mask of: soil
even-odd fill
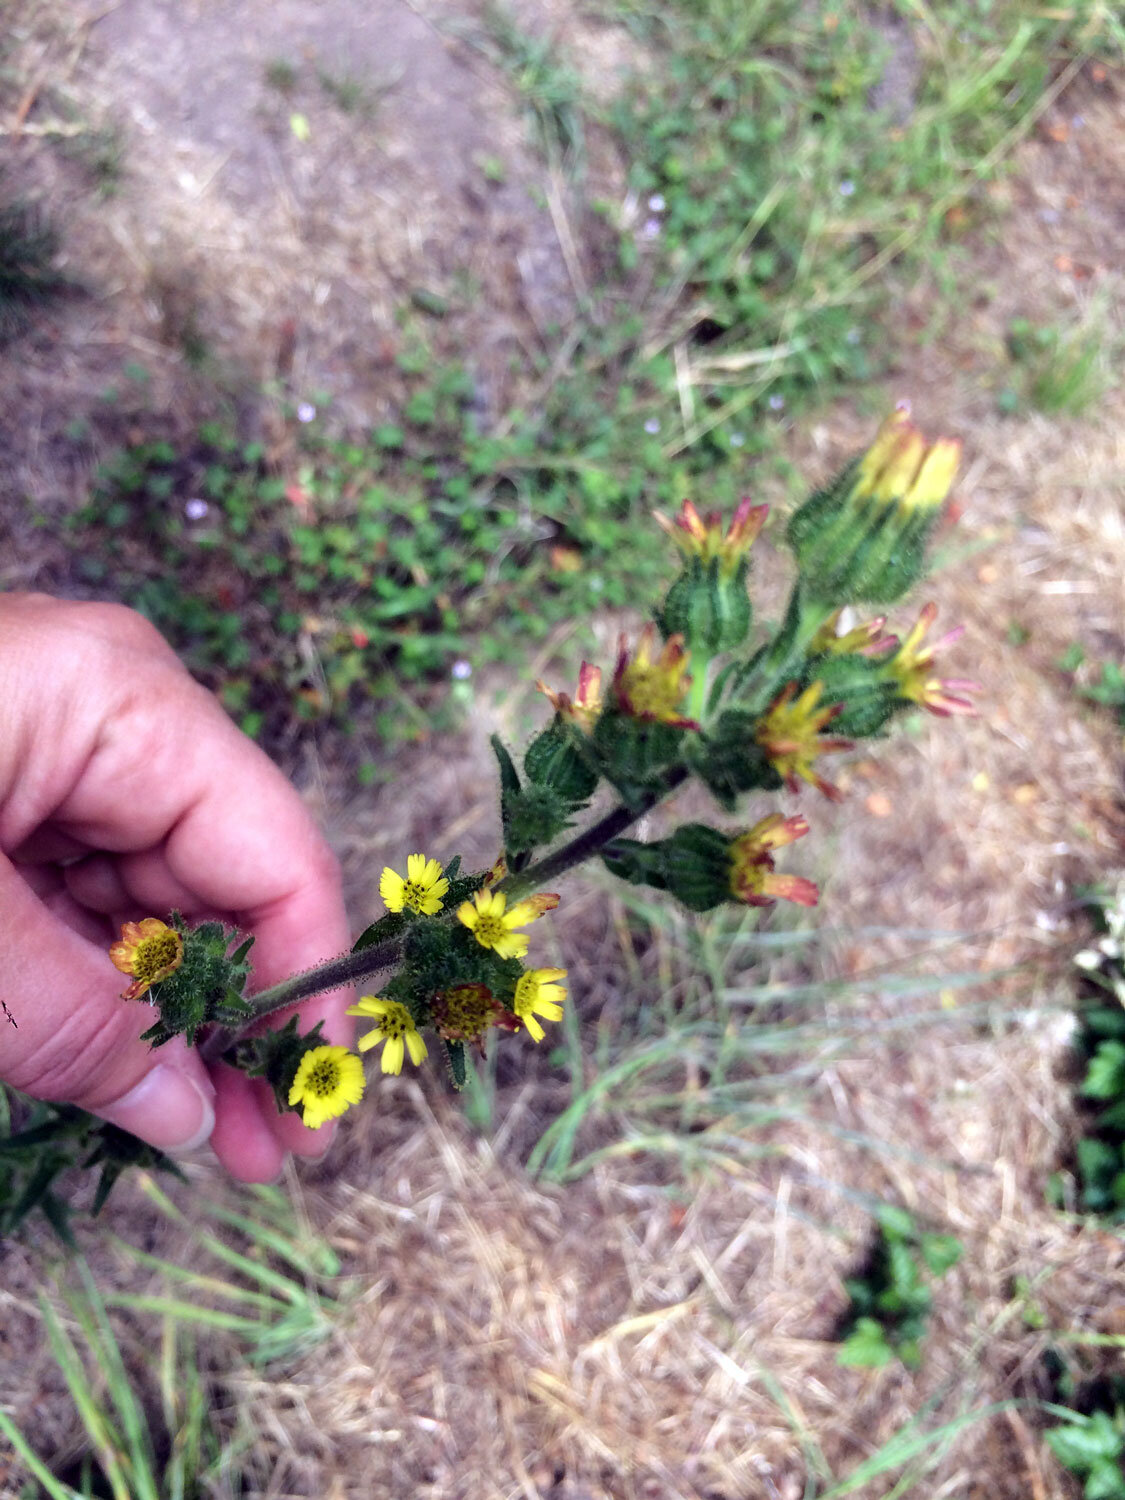
[[[980,972],[1032,959],[1033,967],[991,984],[1008,1017],[870,1039],[861,1053],[825,1060],[801,1101],[807,1118],[754,1136],[771,1154],[732,1153],[729,1170],[695,1177],[624,1154],[562,1189],[530,1182],[519,1161],[567,1090],[548,1060],[503,1064],[493,1141],[475,1135],[436,1075],[389,1081],[324,1166],[290,1177],[295,1200],[343,1257],[357,1292],[331,1343],[268,1379],[224,1365],[230,1427],[240,1406],[257,1428],[246,1494],[552,1500],[799,1500],[814,1436],[834,1473],[845,1475],[929,1400],[934,1424],[995,1401],[1043,1394],[1044,1333],[1012,1289],[1033,1282],[1046,1329],[1108,1331],[1125,1288],[1120,1237],[1050,1213],[1042,1192],[1074,1129],[1064,1069],[1074,885],[1125,862],[1121,735],[1106,712],[1081,706],[1056,660],[1077,639],[1098,659],[1125,659],[1125,394],[1109,380],[1102,400],[1079,417],[999,416],[1012,317],[1052,323],[1098,309],[1119,337],[1125,219],[1125,93],[1119,79],[1086,71],[1017,151],[1012,173],[953,234],[961,236],[960,294],[938,339],[927,343],[929,284],[903,288],[900,368],[884,393],[834,406],[791,430],[792,457],[816,481],[867,440],[878,408],[908,394],[924,427],[964,436],[961,515],[930,588],[943,627],[966,624],[946,671],[982,682],[977,720],[920,719],[909,734],[840,761],[841,808],[800,800],[817,831],[785,864],[820,879],[833,929],[827,972],[843,977],[902,960],[909,940],[860,934],[874,926],[972,935],[923,952],[919,967]],[[505,406],[522,357],[570,318],[587,247],[577,206],[554,196],[507,85],[471,41],[472,11],[393,0],[124,0],[94,16],[68,0],[19,0],[4,61],[37,89],[24,124],[0,142],[4,179],[45,199],[66,222],[66,268],[83,287],[0,354],[0,587],[71,584],[51,531],[79,498],[99,450],[151,422],[191,429],[219,386],[235,406],[262,380],[293,400],[329,392],[342,421],[370,422],[394,415],[399,306],[421,291],[445,302],[434,336],[473,348],[482,424]],[[463,733],[410,752],[409,781],[360,792],[347,758],[309,749],[291,769],[341,853],[358,928],[369,918],[380,867],[411,848],[491,859],[497,839],[487,732],[525,721],[531,697],[505,679],[480,679]],[[845,1303],[842,1280],[862,1257],[872,1201],[892,1198],[966,1242],[965,1261],[942,1285],[923,1370],[844,1371],[830,1339]],[[40,1254],[12,1245],[0,1255],[0,1404],[60,1463],[75,1456],[79,1432],[39,1333]],[[631,972],[655,986],[679,959],[674,938],[635,952],[626,913],[601,889],[567,892],[554,933],[584,1017],[610,1024]],[[1017,1408],[961,1430],[919,1494],[1058,1500],[1078,1494],[1038,1441],[1039,1415]],[[560,4],[521,7],[532,24],[560,29],[603,89],[629,52],[623,35]],[[79,118],[119,133],[120,173],[111,191],[43,129]],[[191,1264],[203,1257],[162,1228],[138,1188],[123,1185],[108,1214],[113,1229]],[[531,674],[567,684],[576,666],[559,640]],[[319,75],[366,83],[359,112],[342,111]],[[103,1282],[130,1274],[93,1235],[88,1250]],[[870,1016],[890,1021],[905,1004],[871,980]],[[193,1195],[225,1192],[203,1159],[190,1165]],[[288,95],[266,80],[279,59],[297,74]],[[909,108],[911,57],[901,52],[896,96]],[[25,495],[48,525],[28,525]],[[604,1120],[587,1144],[615,1138]]]

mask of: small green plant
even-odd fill
[[[26,1099],[0,1084],[0,1240],[17,1231],[34,1212],[41,1213],[61,1240],[72,1249],[76,1248],[70,1222],[71,1200],[59,1181],[62,1174],[77,1162],[84,1170],[99,1172],[90,1210],[95,1216],[101,1211],[121,1173],[132,1166],[183,1176],[173,1159],[131,1135],[73,1106],[40,1103]]]
[[[1023,400],[1048,415],[1080,415],[1096,403],[1105,392],[1108,382],[1104,316],[1091,313],[1069,328],[1046,324],[1035,324],[1023,317],[1012,320],[1008,333],[1008,350],[1016,368],[1016,383],[1002,394],[1001,409],[1016,410]]]
[[[1084,901],[1095,927],[1096,943],[1078,953],[1074,959],[1084,978],[1073,1047],[1083,1071],[1078,1091],[1085,1107],[1081,1134],[1075,1146],[1073,1170],[1055,1173],[1048,1186],[1048,1198],[1060,1208],[1071,1203],[1082,1211],[1109,1215],[1116,1219],[1125,1218],[1125,880],[1086,891]]]
[[[1074,678],[1075,688],[1082,698],[1110,709],[1120,725],[1125,729],[1125,672],[1119,663],[1112,661],[1092,664],[1098,675],[1091,678],[1089,671],[1083,673],[1083,680],[1079,680],[1078,675],[1086,664],[1085,650],[1079,643],[1073,643],[1058,661],[1058,668]]]
[[[488,0],[484,10],[484,35],[472,39],[505,72],[535,126],[538,142],[548,162],[564,165],[573,172],[580,172],[585,162],[584,96],[581,81],[575,69],[563,56],[552,37],[529,33],[506,7],[494,0]]]
[[[838,1356],[839,1364],[861,1367],[882,1367],[898,1357],[909,1369],[920,1367],[922,1344],[933,1303],[929,1280],[944,1275],[961,1258],[962,1246],[954,1236],[920,1230],[911,1215],[898,1206],[884,1205],[877,1213],[877,1239],[862,1273],[844,1282],[852,1302],[842,1328],[843,1341]]]
[[[1071,1410],[1065,1411],[1065,1421],[1045,1434],[1047,1443],[1061,1465],[1083,1482],[1083,1493],[1087,1500],[1125,1500],[1125,1391],[1120,1390],[1122,1382],[1117,1381],[1119,1400],[1112,1410],[1097,1408],[1087,1414]],[[1053,1407],[1061,1415],[1064,1408]]]
[[[276,57],[267,62],[263,75],[267,86],[286,97],[294,93],[298,82],[298,69],[288,58]]]
[[[55,259],[61,246],[57,230],[40,209],[20,199],[0,205],[0,344],[24,329],[34,308],[65,289],[69,283],[55,268]]]

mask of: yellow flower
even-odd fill
[[[566,987],[555,982],[566,977],[567,969],[546,968],[526,971],[517,983],[512,1009],[537,1043],[546,1035],[535,1016],[541,1016],[553,1023],[562,1019],[561,1006],[567,995]]]
[[[405,879],[389,867],[385,867],[380,878],[380,894],[388,910],[397,913],[406,909],[418,915],[434,915],[442,910],[442,899],[449,888],[449,882],[442,874],[442,869],[438,861],[419,853],[408,856],[407,875]]]
[[[688,557],[697,557],[705,566],[713,560],[718,559],[720,575],[726,578],[732,577],[765,523],[769,507],[764,504],[755,506],[748,496],[741,501],[724,538],[719,512],[710,512],[705,522],[691,500],[685,500],[678,515],[671,520],[658,511],[653,513],[657,522]]]
[[[458,918],[472,933],[482,947],[493,949],[503,958],[522,957],[527,951],[529,943],[527,936],[514,930],[535,920],[545,912],[557,907],[559,899],[556,894],[537,893],[508,910],[506,894],[498,891],[481,890],[476,892],[472,900],[462,904],[457,913]]]
[[[288,1095],[289,1106],[303,1105],[303,1124],[318,1130],[326,1121],[339,1116],[362,1098],[365,1082],[361,1059],[343,1046],[326,1045],[310,1049],[303,1056]]]
[[[183,955],[183,940],[181,935],[162,921],[149,917],[139,923],[125,922],[121,929],[121,940],[110,946],[109,955],[114,966],[121,972],[134,977],[134,981],[122,994],[123,999],[136,999],[145,993],[152,984],[165,979],[181,966]]]
[[[842,793],[814,770],[814,761],[820,754],[852,748],[852,742],[842,738],[822,735],[820,731],[841,711],[842,705],[833,705],[823,709],[818,707],[824,684],[815,681],[794,700],[797,684],[789,683],[763,717],[756,731],[756,737],[777,773],[783,778],[791,791],[797,791],[799,778],[807,781],[832,800],[840,800]]]
[[[810,826],[802,815],[786,818],[777,813],[767,816],[730,844],[730,891],[736,899],[752,906],[771,906],[778,897],[806,906],[815,906],[818,901],[818,888],[810,881],[800,876],[775,874],[771,850],[793,842],[807,834]]]
[[[687,673],[688,656],[682,634],[674,634],[664,643],[658,656],[654,656],[656,633],[651,623],[643,631],[635,651],[630,659],[625,637],[621,638],[613,685],[617,705],[624,714],[645,722],[655,722],[681,728],[698,729],[698,723],[678,712],[680,705],[691,684],[691,678]]]
[[[882,424],[871,445],[860,460],[853,490],[857,498],[869,497],[881,503],[897,503],[906,510],[936,510],[945,500],[952,486],[960,462],[961,444],[957,440],[941,438],[929,445],[920,430],[911,422],[909,405],[903,402]]]
[[[380,1067],[384,1073],[401,1074],[405,1051],[408,1051],[413,1064],[418,1067],[427,1055],[427,1047],[407,1007],[400,1002],[365,995],[345,1012],[350,1016],[378,1018],[380,1024],[360,1037],[357,1042],[360,1052],[366,1051],[380,1043],[384,1043]]]
[[[981,684],[967,679],[941,679],[932,674],[936,653],[957,640],[964,632],[964,626],[955,627],[939,640],[929,645],[923,645],[924,638],[937,615],[937,606],[931,602],[924,606],[916,623],[887,664],[887,672],[895,682],[902,697],[918,704],[938,716],[975,715],[976,708],[964,694],[981,691]]]
[[[573,700],[564,692],[555,692],[538,679],[536,683],[538,690],[548,697],[556,711],[563,719],[576,725],[585,733],[589,734],[601,710],[601,669],[584,661],[581,665],[576,696]]]

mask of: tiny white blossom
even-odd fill
[[[740,432],[734,432],[729,435],[729,442],[732,447],[741,447],[745,442],[745,436]]]
[[[645,221],[642,230],[643,237],[650,240],[657,238],[660,234],[661,230],[661,223],[656,217],[651,217]]]
[[[853,195],[856,189],[854,181],[850,179],[845,179],[839,183],[839,191],[842,196],[849,197]]]
[[[454,679],[459,680],[467,680],[472,674],[472,666],[466,659],[459,659],[453,665],[451,669],[451,674]]]
[[[186,518],[190,521],[199,521],[205,518],[209,512],[210,507],[207,501],[198,497],[192,497],[185,502],[184,511]]]
[[[662,194],[657,193],[649,197],[648,202],[648,207],[653,214],[658,214],[664,212],[666,205],[666,201]]]
[[[775,411],[779,411],[783,409],[785,405],[785,397],[776,393],[770,396],[768,402],[770,409]]]
[[[301,402],[297,408],[297,417],[300,422],[304,424],[310,423],[316,418],[317,410],[315,406],[308,402]]]
[[[657,434],[660,430],[660,422],[658,418],[652,417],[645,421],[644,425],[645,431],[651,435]]]

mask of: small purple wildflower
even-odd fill
[[[208,515],[210,507],[207,501],[198,497],[192,497],[185,502],[184,512],[187,519],[194,522],[203,520]]]
[[[658,418],[651,417],[645,421],[644,426],[646,433],[653,435],[659,433],[661,424]]]
[[[298,405],[296,414],[298,421],[304,424],[308,424],[315,420],[317,414],[317,410],[315,406],[308,402],[302,402]]]

